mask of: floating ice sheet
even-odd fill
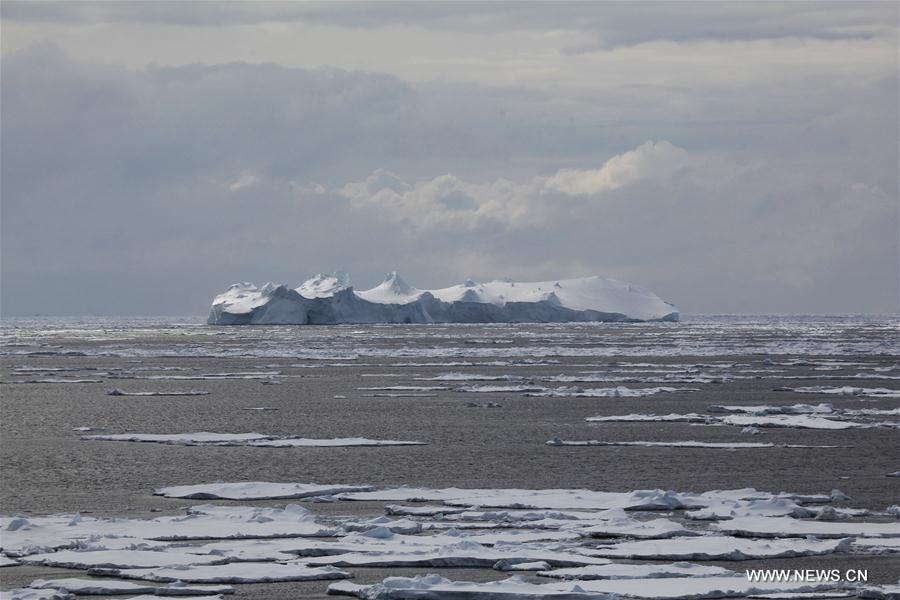
[[[193,433],[169,434],[141,434],[137,433],[111,434],[84,436],[83,439],[89,440],[156,443],[178,445],[222,445],[245,444],[252,441],[269,440],[274,437],[258,433],[234,433],[195,432]]]
[[[715,566],[707,566],[686,562],[678,562],[670,564],[645,564],[615,563],[542,571],[538,575],[550,578],[573,580],[617,579],[637,579],[691,577],[730,576],[738,575],[730,570]]]
[[[170,391],[127,391],[117,388],[107,390],[107,395],[114,396],[138,396],[142,397],[147,396],[190,396],[209,395],[210,391],[200,390]]]
[[[78,595],[106,595],[147,594],[157,596],[197,596],[223,594],[231,594],[235,590],[231,587],[224,585],[200,586],[192,586],[181,583],[175,583],[164,586],[153,586],[126,581],[110,579],[65,578],[49,580],[37,579],[30,584],[30,588],[41,589],[60,589]]]
[[[50,589],[41,589],[23,588],[0,592],[0,600],[72,600],[74,596],[65,591]]]
[[[91,573],[123,578],[162,582],[171,582],[182,581],[188,583],[254,583],[296,581],[329,580],[347,578],[350,574],[332,567],[313,567],[302,561],[291,561],[282,563],[272,562],[238,562],[221,565],[197,565],[173,568],[141,569],[97,569]]]
[[[281,438],[252,432],[237,434],[202,432],[179,434],[108,434],[84,436],[88,440],[159,443],[173,445],[186,445],[190,446],[201,445],[266,447],[286,448],[291,447],[323,447],[424,445],[426,442],[389,440],[374,440],[362,437],[321,439],[305,438]],[[252,410],[263,410],[260,408]]]
[[[786,517],[739,517],[734,519],[717,523],[713,526],[723,532],[734,535],[762,537],[798,537],[814,536],[821,538],[839,538],[852,536],[865,537],[900,537],[900,526],[897,522],[879,523],[847,521],[836,522],[817,520],[803,520]]]
[[[601,546],[587,552],[594,556],[614,558],[653,560],[731,560],[735,561],[821,555],[845,551],[850,547],[851,540],[781,539],[770,539],[760,540],[727,536],[701,536],[676,538],[664,540],[644,540],[624,542],[615,545]]]
[[[656,442],[652,441],[611,441],[589,440],[562,440],[555,438],[546,442],[548,446],[623,446],[656,447],[700,448],[723,449],[733,450],[738,449],[783,448],[838,448],[842,446],[826,445],[808,445],[786,444],[739,442],[704,442],[691,440],[687,441]]]
[[[573,397],[600,397],[605,398],[638,397],[653,395],[661,393],[671,393],[697,391],[692,388],[659,387],[643,388],[630,388],[623,386],[609,388],[591,388],[565,387],[546,389],[536,392],[529,392],[525,395],[532,396]]]
[[[193,507],[183,516],[163,516],[152,519],[101,519],[72,516],[0,518],[0,525],[3,529],[3,552],[16,556],[42,553],[60,549],[73,549],[90,542],[101,547],[109,540],[121,542],[113,546],[127,548],[140,544],[145,540],[169,541],[199,539],[222,539],[330,536],[336,533],[335,528],[319,524],[313,514],[299,505],[289,505],[284,508],[250,507],[228,507],[204,505]]]
[[[676,422],[699,423],[706,423],[716,418],[705,415],[701,415],[696,413],[657,415],[652,413],[648,414],[641,414],[634,413],[625,415],[599,416],[584,419],[589,422]]]
[[[289,438],[270,440],[256,441],[248,443],[247,445],[257,447],[274,447],[278,448],[289,447],[339,447],[362,446],[395,446],[426,445],[426,442],[414,441],[382,440],[375,440],[358,437],[354,438],[313,439],[305,438]]]
[[[114,568],[138,568],[193,564],[206,564],[225,563],[223,558],[212,556],[201,556],[184,551],[171,549],[161,550],[138,550],[119,549],[115,550],[84,551],[64,550],[48,553],[29,555],[22,560],[28,564],[37,564],[55,567],[78,569],[88,569],[97,567]]]
[[[801,393],[828,394],[851,396],[860,396],[890,398],[900,398],[900,390],[896,390],[885,388],[869,388],[845,386],[836,387],[832,386],[807,386],[809,387],[783,388],[779,388],[778,391],[787,391]]]
[[[410,599],[424,600],[454,598],[465,598],[469,600],[505,600],[547,598],[573,600],[577,598],[594,598],[607,600],[615,597],[630,596],[656,600],[680,600],[702,598],[744,597],[758,594],[778,592],[803,593],[838,589],[840,585],[828,583],[751,583],[745,575],[738,576],[632,579],[609,579],[539,584],[530,583],[519,576],[504,580],[485,583],[452,581],[436,575],[422,575],[414,577],[389,577],[379,584],[365,585],[343,582],[329,585],[329,593],[356,596],[365,600]]]
[[[512,544],[503,544],[489,547],[469,541],[460,542],[439,547],[416,550],[355,553],[309,558],[305,559],[309,565],[331,565],[341,567],[412,567],[499,568],[520,563],[541,561],[553,566],[577,566],[593,564],[604,564],[608,561],[583,554],[557,549],[550,549],[546,545]]]
[[[232,483],[217,483],[166,487],[155,490],[154,494],[172,498],[207,499],[242,500],[259,500],[292,499],[320,496],[327,496],[344,493],[365,492],[373,490],[373,486],[363,485],[327,485],[296,483],[251,482],[236,482]]]

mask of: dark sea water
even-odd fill
[[[153,489],[168,485],[248,480],[451,487],[585,488],[607,491],[654,489],[697,491],[751,487],[772,492],[826,493],[836,488],[853,498],[849,506],[879,511],[900,501],[900,479],[885,476],[900,469],[897,416],[861,416],[856,420],[874,427],[839,430],[764,428],[755,436],[731,426],[700,426],[687,423],[589,423],[584,418],[635,413],[706,413],[709,405],[779,405],[830,403],[836,410],[895,409],[900,405],[900,345],[897,316],[690,316],[678,323],[633,324],[309,326],[210,327],[200,318],[40,318],[3,320],[0,444],[2,515],[72,513],[131,516],[174,513],[191,502],[152,496]],[[83,426],[100,433],[258,432],[273,435],[317,438],[350,437],[425,441],[425,446],[370,448],[271,448],[178,446],[81,440]],[[544,443],[553,440],[750,442],[840,446],[828,449],[778,448],[751,450],[624,446],[554,447]],[[327,584],[240,585],[241,597],[282,598],[322,595]],[[322,514],[382,514],[382,502],[309,505]],[[4,590],[53,573],[34,567],[11,567],[0,572]],[[208,396],[108,396],[112,387],[130,391],[204,390]],[[870,556],[866,564],[885,581],[898,580],[896,560]],[[619,387],[638,390],[664,386],[674,390],[636,397],[620,394],[584,398],[585,393]],[[419,571],[363,570],[356,577],[360,582]],[[464,572],[462,579],[492,578],[493,572]],[[806,394],[783,388],[819,388]],[[432,390],[370,389],[396,388],[438,387]]]

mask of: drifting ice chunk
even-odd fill
[[[509,600],[547,598],[571,600],[575,598],[600,598],[604,599],[626,596],[657,600],[683,600],[687,599],[740,597],[777,592],[803,593],[839,589],[841,585],[829,583],[751,583],[746,576],[723,577],[700,577],[640,579],[616,579],[540,584],[527,583],[520,575],[506,580],[483,583],[452,581],[432,574],[414,577],[389,577],[380,584],[364,585],[342,582],[330,585],[329,593],[355,596],[368,600],[397,600],[401,599],[434,600],[449,598],[465,598],[469,600]]]
[[[327,496],[344,493],[359,492],[367,492],[375,488],[371,485],[327,485],[292,483],[250,482],[234,482],[165,487],[155,490],[153,494],[173,498],[198,499],[254,500],[296,499],[318,496]]]
[[[620,281],[596,277],[532,283],[518,283],[495,281],[478,284],[472,282],[438,290],[419,290],[406,283],[394,272],[373,289],[355,293],[346,277],[315,277],[295,289],[269,283],[261,288],[249,283],[233,285],[213,300],[208,323],[215,325],[260,324],[415,323],[448,322],[558,322],[581,321],[678,321],[678,310],[650,292]]]
[[[817,405],[801,404],[797,404],[786,406],[762,405],[757,406],[749,405],[714,405],[707,407],[710,412],[740,413],[760,416],[760,415],[783,414],[830,414],[835,411],[830,404],[821,403]]]
[[[541,561],[553,566],[577,566],[593,564],[605,564],[609,561],[582,554],[551,549],[545,545],[512,544],[489,547],[470,541],[462,541],[457,543],[438,547],[400,551],[352,553],[304,559],[310,565],[331,565],[341,567],[429,567],[488,568],[507,567],[514,564]]]
[[[636,414],[588,417],[585,420],[589,422],[677,422],[700,423],[706,423],[715,418],[695,413],[680,414],[656,415],[652,414]]]
[[[107,390],[107,395],[116,396],[139,396],[143,397],[156,396],[186,396],[209,395],[210,391],[200,390],[174,391],[146,391],[130,392],[116,388]]]
[[[692,388],[657,387],[647,388],[630,388],[623,386],[611,388],[590,388],[564,387],[544,390],[537,392],[529,392],[525,395],[532,396],[573,397],[603,397],[608,398],[631,397],[639,397],[664,393],[697,391]]]
[[[292,561],[284,563],[264,562],[239,562],[221,565],[198,565],[174,568],[142,569],[98,569],[91,572],[95,574],[131,579],[164,582],[172,582],[181,581],[189,583],[255,583],[341,579],[350,577],[349,573],[330,567],[312,567],[301,561]]]
[[[778,517],[741,517],[713,525],[719,530],[732,535],[750,535],[758,537],[797,537],[815,536],[819,538],[839,538],[852,536],[867,537],[900,537],[900,528],[896,522],[890,523],[834,522],[815,520],[800,520],[792,518]]]
[[[561,579],[574,580],[668,578],[685,577],[734,576],[734,572],[721,567],[700,565],[686,562],[661,565],[657,564],[636,564],[618,563],[552,570],[539,572],[538,576]]]
[[[37,589],[60,589],[78,595],[103,595],[148,594],[158,596],[195,596],[225,594],[231,594],[235,590],[231,587],[223,585],[207,586],[189,586],[177,583],[161,587],[138,584],[128,581],[120,581],[109,579],[95,579],[68,578],[64,579],[45,580],[39,579],[32,582],[29,587]]]
[[[15,566],[20,564],[20,562],[16,560],[5,555],[0,555],[0,567],[6,567]]]
[[[121,550],[82,551],[62,550],[50,553],[31,555],[25,558],[23,562],[55,567],[78,569],[103,568],[138,568],[198,564],[213,564],[227,562],[220,557],[195,555],[183,550]]]
[[[725,443],[690,441],[661,442],[643,441],[603,441],[593,440],[575,441],[561,440],[556,438],[546,442],[546,445],[553,446],[630,446],[655,447],[711,448],[726,449],[769,448],[775,447],[775,444],[769,443]]]
[[[593,537],[631,537],[643,539],[656,539],[669,538],[677,536],[684,536],[697,535],[697,533],[687,529],[678,523],[667,519],[658,518],[645,521],[640,521],[631,517],[623,511],[609,511],[607,522],[579,530]]]
[[[726,536],[700,536],[696,537],[675,538],[667,540],[643,540],[598,547],[587,551],[592,556],[611,558],[654,560],[731,560],[735,561],[821,555],[846,551],[850,546],[852,539],[835,540],[789,539],[756,540]]]
[[[843,387],[821,386],[808,386],[810,387],[784,388],[779,388],[778,391],[788,391],[800,393],[809,393],[828,394],[852,396],[861,396],[891,398],[900,398],[900,390],[894,390],[886,388],[866,388],[845,386]]]
[[[204,432],[172,434],[114,434],[85,436],[81,439],[91,440],[157,443],[179,445],[225,445],[244,444],[251,441],[267,440],[274,439],[270,436],[257,433],[240,433],[236,434]]]
[[[363,446],[393,446],[426,445],[426,442],[414,441],[380,440],[375,440],[364,438],[345,438],[323,439],[295,438],[286,438],[284,439],[267,440],[250,442],[246,445],[257,447],[340,447]]]
[[[200,539],[222,539],[296,537],[306,536],[317,537],[335,535],[336,529],[318,524],[313,514],[299,505],[289,505],[282,509],[261,507],[227,507],[205,505],[192,507],[184,516],[166,516],[153,519],[101,519],[65,516],[1,519],[4,552],[20,556],[76,547],[89,542],[95,546],[107,545],[106,539],[124,538],[124,544],[109,544],[108,550],[118,547],[142,546],[146,539],[165,541]]]
[[[50,589],[45,589],[41,590],[28,588],[0,592],[0,600],[71,600],[75,597],[65,591]]]
[[[866,424],[848,421],[838,421],[817,416],[776,414],[761,416],[729,415],[721,418],[719,422],[729,425],[743,427],[781,427],[811,429],[838,430],[862,427],[869,427]]]

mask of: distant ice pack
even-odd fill
[[[272,283],[259,287],[250,283],[235,284],[213,300],[208,323],[214,325],[271,324],[410,323],[456,322],[461,323],[518,322],[653,321],[678,321],[679,309],[649,291],[621,281],[596,277],[527,283],[502,280],[479,283],[468,280],[460,285],[434,290],[422,290],[412,287],[392,271],[380,285],[365,291],[354,291],[346,274],[317,275],[294,289]]]

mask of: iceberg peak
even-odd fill
[[[508,280],[497,280],[477,283],[469,279],[459,285],[431,290],[421,290],[409,285],[394,270],[375,288],[355,292],[346,273],[319,274],[292,290],[282,285],[268,284],[262,288],[249,284],[235,284],[214,299],[208,323],[220,325],[242,324],[435,323],[480,323],[622,321],[674,321],[679,319],[678,309],[649,291],[622,281],[594,276],[574,279],[516,283]]]

